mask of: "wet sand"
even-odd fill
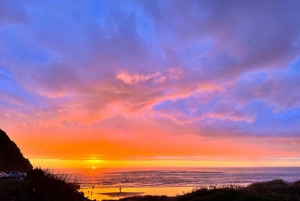
[[[106,195],[112,197],[128,197],[142,195],[145,193],[143,192],[106,192],[104,193],[99,193],[97,194]]]
[[[161,195],[174,196],[182,194],[189,192],[191,192],[193,188],[191,187],[139,187],[141,188],[134,187],[122,188],[122,192],[120,194],[119,189],[120,188],[100,188],[94,187],[96,188],[81,188],[80,191],[84,193],[85,196],[93,200],[96,199],[97,201],[113,199],[117,199],[126,197],[149,195]]]

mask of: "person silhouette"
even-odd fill
[[[119,191],[121,194],[122,187],[119,187]]]

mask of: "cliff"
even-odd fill
[[[14,142],[10,140],[10,139],[5,132],[0,129],[0,172],[3,171],[16,171],[27,172],[32,169],[32,166],[29,160],[23,157],[23,155],[20,151],[20,150]]]

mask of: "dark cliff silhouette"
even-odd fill
[[[16,171],[27,172],[33,168],[29,160],[25,158],[24,157],[20,150],[14,142],[10,140],[8,136],[4,131],[0,129],[0,172],[3,171]]]

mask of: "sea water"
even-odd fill
[[[113,198],[109,196],[103,194],[108,193],[119,192],[121,187],[122,192],[131,192],[148,194],[153,195],[163,195],[174,196],[189,192],[195,188],[199,188],[213,186],[240,185],[245,186],[255,182],[259,182],[277,179],[282,179],[289,182],[300,180],[300,168],[295,167],[283,168],[269,168],[263,167],[265,168],[155,168],[133,169],[81,169],[59,170],[72,176],[81,187],[81,191],[87,196],[96,200],[109,199]],[[120,197],[121,196],[117,196],[112,199]]]

